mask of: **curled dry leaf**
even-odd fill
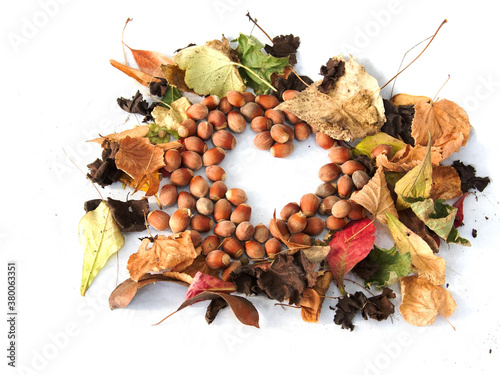
[[[437,316],[441,315],[446,318],[452,315],[456,308],[456,304],[450,292],[443,287],[429,283],[426,279],[415,276],[408,276],[401,279],[401,286],[402,302],[399,309],[405,320],[411,324],[417,326],[423,326],[433,324]]]
[[[189,299],[205,291],[225,293],[231,293],[236,291],[236,287],[232,282],[228,282],[224,281],[219,278],[206,274],[199,272],[197,272],[192,281],[191,284],[186,293],[185,300]]]
[[[157,77],[164,77],[161,68],[162,65],[173,64],[173,60],[167,56],[161,53],[152,51],[140,50],[133,49],[126,45],[132,53],[133,56],[140,70],[152,76]]]
[[[318,322],[325,296],[333,279],[333,274],[329,271],[322,271],[317,274],[319,275],[313,288],[305,288],[300,304],[301,306],[301,315],[303,320],[307,322],[311,322],[315,323]]]
[[[145,87],[149,87],[150,83],[155,82],[160,82],[160,79],[153,76],[138,69],[133,68],[123,64],[111,59],[110,62],[112,66],[118,69],[132,78],[133,78]]]
[[[414,147],[408,145],[407,145],[395,153],[392,158],[389,158],[383,154],[378,155],[376,159],[376,165],[379,167],[383,167],[385,171],[401,172],[405,172],[410,170],[421,164],[427,155],[428,147],[417,145]],[[431,164],[436,167],[442,160],[442,159],[437,149],[431,146]]]

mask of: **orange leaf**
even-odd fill
[[[459,175],[455,168],[451,166],[443,166],[434,166],[432,176],[432,186],[430,196],[435,202],[438,199],[448,200],[456,198],[462,196],[461,184],[461,180]]]
[[[112,59],[111,58],[110,62],[112,66],[118,69],[124,73],[138,81],[141,84],[148,87],[151,82],[160,82],[160,79],[153,76],[138,69],[132,68],[126,65],[120,63]]]
[[[141,71],[150,75],[154,77],[164,77],[161,67],[163,65],[174,64],[173,60],[172,60],[167,56],[161,53],[152,51],[140,50],[136,50],[131,48],[124,43],[127,48],[131,51],[134,58],[138,66]]]

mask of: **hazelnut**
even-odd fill
[[[248,221],[244,221],[240,223],[236,226],[235,233],[236,238],[240,240],[241,241],[247,241],[251,239],[253,237],[255,230],[254,226]]]
[[[284,124],[285,122],[285,117],[284,113],[280,110],[279,110],[272,108],[271,109],[267,109],[265,112],[265,117],[271,120],[273,125],[274,124]]]
[[[240,113],[244,116],[247,121],[252,121],[255,117],[264,115],[264,109],[258,104],[254,102],[249,102],[245,104],[240,108]]]
[[[170,176],[170,182],[175,185],[180,187],[187,186],[190,182],[194,174],[192,170],[188,168],[182,167],[184,168],[179,168],[173,171]]]
[[[174,234],[175,233],[176,233],[185,231],[188,227],[190,223],[191,216],[191,212],[189,209],[181,208],[174,212],[170,218],[169,223],[169,225]]]
[[[232,272],[242,266],[241,262],[238,260],[233,260],[235,261],[231,261],[229,265],[223,270],[221,275],[221,279],[225,281],[230,282],[232,281],[231,275],[231,271]]]
[[[200,136],[194,136],[194,135],[188,137],[184,139],[184,146],[187,151],[191,151],[195,152],[200,155],[201,155],[206,151],[208,147],[204,140],[199,137]]]
[[[228,97],[224,97],[220,99],[219,110],[223,112],[225,114],[229,113],[233,108],[233,107],[229,102],[227,98]]]
[[[192,135],[196,134],[197,128],[196,122],[192,119],[188,118],[188,119],[182,121],[177,130],[179,137],[184,138],[188,137]]]
[[[288,141],[290,137],[288,132],[283,124],[276,124],[272,126],[270,130],[270,134],[274,141],[275,141],[279,143],[284,143]]]
[[[212,136],[212,141],[215,146],[220,147],[225,150],[231,150],[235,148],[236,144],[236,139],[233,134],[226,130],[221,130],[215,131]]]
[[[219,200],[220,199],[224,198],[227,191],[227,188],[226,184],[222,181],[215,181],[210,188],[209,193],[209,199],[215,202]]]
[[[295,138],[299,141],[303,141],[307,139],[308,139],[311,134],[311,129],[309,125],[304,122],[300,122],[294,125],[294,132]]]
[[[204,197],[202,197],[196,201],[196,209],[200,214],[208,216],[213,214],[214,208],[214,203],[211,199]]]
[[[336,180],[340,175],[342,171],[340,167],[337,164],[333,163],[329,163],[324,165],[319,169],[318,175],[319,179],[324,182],[332,182]]]
[[[270,150],[273,145],[275,141],[274,140],[271,135],[270,131],[264,130],[266,131],[262,131],[255,136],[254,140],[254,144],[257,149],[262,150]]]
[[[236,207],[231,214],[230,219],[230,220],[236,224],[239,224],[246,221],[249,221],[251,217],[252,208],[247,204],[246,203],[242,203],[237,206]]]
[[[270,129],[273,124],[272,120],[264,116],[257,116],[251,121],[250,126],[250,127],[254,132],[259,133],[263,131],[270,130]]]
[[[227,123],[230,130],[236,133],[242,133],[246,128],[247,122],[245,118],[237,111],[230,111],[227,115]]]
[[[288,240],[290,242],[296,244],[304,245],[308,246],[312,246],[313,241],[310,235],[309,235],[305,233],[301,232],[299,233],[295,233],[290,236]]]
[[[236,227],[234,223],[228,220],[223,220],[216,223],[213,230],[215,235],[216,234],[220,237],[229,237],[234,234]]]
[[[220,103],[220,99],[219,96],[215,95],[210,95],[206,97],[200,102],[200,103],[206,106],[209,110],[213,110],[217,108],[218,107]]]
[[[328,216],[325,222],[326,223],[326,227],[330,230],[337,231],[342,229],[347,225],[348,221],[347,217],[339,218],[336,217],[332,215]]]
[[[350,149],[344,146],[334,146],[336,147],[332,147],[329,151],[328,156],[332,163],[341,164],[342,164],[348,160],[352,159],[352,155]]]
[[[235,107],[239,108],[243,106],[246,102],[244,97],[242,93],[238,91],[234,90],[231,90],[227,92],[226,97],[229,104]]]
[[[178,194],[177,186],[173,184],[167,184],[161,187],[158,195],[158,199],[159,201],[162,206],[167,207],[174,205],[176,203]]]
[[[217,235],[211,234],[213,235],[209,235],[201,242],[202,253],[205,255],[214,250],[218,249],[218,248],[220,244],[220,239]]]
[[[223,241],[221,246],[223,251],[230,255],[231,258],[236,259],[240,258],[244,253],[244,246],[242,242],[236,238],[234,237],[228,237]]]
[[[190,210],[194,210],[196,206],[196,200],[192,194],[186,191],[182,191],[178,193],[177,202],[178,208],[185,208]]]
[[[182,161],[181,159],[181,155],[179,151],[174,149],[170,149],[165,152],[164,157],[165,166],[164,169],[169,172],[172,172],[180,167]]]
[[[331,213],[334,217],[339,218],[343,218],[347,216],[351,209],[351,205],[348,201],[344,199],[341,199],[334,204],[333,205],[331,211]]]
[[[247,201],[247,196],[244,190],[240,188],[231,188],[229,189],[228,189],[225,195],[227,200],[233,204],[233,205],[237,206]]]
[[[193,151],[189,151],[185,150],[187,151],[182,151],[181,154],[182,166],[190,169],[194,171],[199,169],[203,166],[201,155]]]
[[[199,103],[195,103],[188,107],[186,111],[186,115],[191,119],[196,120],[201,120],[207,117],[209,112],[209,110],[207,106],[203,104]]]
[[[298,203],[294,202],[290,202],[285,205],[280,212],[280,218],[285,221],[287,221],[288,220],[290,216],[300,211],[301,211],[301,209]]]
[[[316,143],[322,148],[326,150],[327,150],[336,145],[337,142],[333,138],[326,134],[325,133],[317,132],[316,135]]]
[[[329,182],[325,182],[320,185],[316,188],[315,195],[316,195],[321,198],[325,198],[328,196],[333,195],[337,193],[337,185],[334,183]]]
[[[213,213],[215,221],[218,222],[226,220],[229,220],[232,211],[232,207],[230,202],[224,198],[217,200],[214,206],[214,213]]]
[[[280,241],[275,238],[270,238],[264,245],[267,256],[272,259],[276,257],[276,255],[282,251],[282,245]]]
[[[357,189],[361,189],[370,181],[370,177],[366,172],[361,170],[356,170],[352,175],[352,180],[354,185]]]
[[[211,230],[213,228],[214,224],[212,219],[208,216],[207,216],[200,214],[196,214],[191,217],[191,220],[190,225],[193,230],[200,232],[207,232]]]
[[[293,153],[294,149],[294,147],[293,143],[289,142],[284,142],[286,143],[275,143],[270,149],[271,154],[273,157],[280,158],[285,158],[289,156]]]
[[[207,166],[219,164],[225,157],[225,152],[223,148],[219,147],[209,148],[203,155],[202,158],[203,161],[203,165]]]
[[[379,144],[381,145],[378,145],[371,151],[370,156],[371,158],[375,159],[379,154],[387,155],[389,158],[392,153],[392,146],[384,144]]]
[[[197,175],[192,178],[189,185],[189,189],[192,195],[197,198],[205,197],[208,194],[209,190],[209,185],[205,178],[201,175]]]
[[[155,210],[150,212],[147,216],[147,220],[150,225],[154,228],[159,231],[163,231],[169,228],[169,223],[170,217],[166,212],[159,210]]]
[[[266,252],[264,246],[260,243],[254,240],[250,240],[245,242],[244,246],[246,255],[251,259],[259,259],[263,258],[266,254]]]
[[[310,193],[306,193],[308,194],[305,194],[301,197],[299,205],[301,210],[306,217],[311,217],[317,214],[320,202],[319,197],[314,194]]]
[[[255,97],[255,103],[259,104],[265,110],[276,107],[279,103],[279,102],[278,98],[273,95],[266,94],[262,94]]]
[[[212,269],[221,269],[227,267],[230,263],[231,260],[229,255],[223,251],[221,250],[214,250],[207,254],[205,261],[208,267]]]
[[[355,171],[359,170],[364,171],[366,170],[365,166],[359,162],[354,160],[349,160],[347,161],[341,165],[341,169],[342,173],[349,175],[352,175]]]
[[[224,181],[226,178],[226,174],[224,169],[218,165],[214,164],[206,167],[205,172],[207,178],[212,181]]]
[[[203,140],[209,140],[212,135],[214,131],[213,126],[210,122],[204,120],[204,121],[199,122],[197,126],[197,133],[196,131],[197,136]]]
[[[303,232],[309,235],[310,236],[317,236],[322,233],[325,228],[325,222],[320,218],[316,216],[312,216],[314,217],[308,217],[307,219],[307,223],[306,227]]]
[[[353,181],[350,175],[342,175],[337,181],[338,196],[341,198],[346,198],[350,197],[354,187]]]
[[[218,130],[223,129],[227,127],[227,119],[225,114],[221,111],[216,109],[209,112],[207,120],[213,125],[214,129],[214,130]]]
[[[268,228],[268,227],[261,223],[259,223],[259,224],[255,226],[254,239],[260,243],[264,243],[268,240],[270,236],[270,232]]]
[[[302,232],[305,228],[307,224],[307,218],[301,211],[298,212],[290,216],[287,222],[288,229],[291,234]]]
[[[339,197],[335,195],[331,195],[331,196],[326,197],[322,200],[318,209],[319,214],[324,215],[330,215],[332,206],[338,201],[341,199]]]
[[[282,95],[283,100],[286,101],[292,98],[299,92],[298,90],[288,89],[289,90],[285,90]]]

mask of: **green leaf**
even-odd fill
[[[289,57],[277,58],[262,52],[264,46],[258,39],[253,36],[248,36],[241,33],[236,41],[239,43],[236,52],[241,62],[244,67],[240,67],[240,73],[248,86],[252,87],[256,95],[267,93],[271,87],[271,76],[273,73],[282,74],[285,67],[289,66]]]
[[[392,156],[398,151],[406,146],[405,143],[383,132],[380,132],[376,134],[371,136],[367,136],[360,141],[356,146],[353,151],[353,155],[358,155],[363,154],[369,156],[374,148],[379,145],[384,144],[392,146],[392,152],[390,156]]]
[[[394,189],[398,196],[396,204],[398,211],[410,207],[411,203],[420,198],[429,198],[432,185],[432,174],[431,151],[431,146],[432,142],[429,142],[427,152],[422,162],[411,170],[396,183]]]
[[[372,284],[379,288],[387,287],[394,284],[401,278],[410,274],[412,270],[412,262],[410,253],[403,254],[396,249],[396,246],[390,249],[385,249],[374,246],[366,259],[367,262],[378,265],[378,270],[376,274],[368,280],[366,280],[366,284],[369,288]]]
[[[167,104],[169,106],[175,101],[179,99],[183,96],[179,89],[169,84],[167,90],[161,100],[162,102]]]
[[[124,238],[112,216],[111,211],[103,200],[95,210],[87,212],[80,221],[78,230],[80,243],[84,249],[84,256],[81,286],[81,295],[84,296],[87,290],[97,275],[99,271],[103,268],[110,256],[117,252],[124,244]]]

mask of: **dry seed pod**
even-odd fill
[[[327,229],[335,231],[341,230],[342,229],[347,225],[348,221],[347,217],[339,218],[336,217],[332,215],[329,215],[325,221]]]
[[[240,258],[244,253],[244,245],[241,241],[234,237],[229,237],[222,241],[222,246],[221,246],[223,251],[230,255],[231,258],[236,259]]]
[[[285,221],[280,219],[271,219],[269,226],[270,234],[274,237],[280,240],[283,238],[285,240],[289,238],[290,234],[287,225]]]
[[[259,242],[262,243],[266,242],[269,238],[270,236],[270,232],[268,228],[268,227],[261,223],[259,223],[259,224],[255,226],[254,239]]]
[[[186,111],[186,115],[191,119],[196,120],[201,120],[207,117],[209,112],[209,110],[207,106],[203,104],[199,103],[195,103],[188,107]]]
[[[347,161],[341,165],[341,169],[342,173],[349,175],[352,175],[355,171],[359,170],[364,171],[366,170],[365,166],[359,162],[354,160],[349,160]]]
[[[295,138],[299,141],[303,141],[309,138],[309,137],[311,133],[311,129],[309,125],[304,122],[300,122],[294,125],[294,134]]]
[[[177,202],[178,208],[182,208],[192,210],[190,211],[194,210],[196,205],[196,201],[192,194],[186,191],[180,191],[178,195]]]
[[[283,101],[286,101],[292,98],[299,92],[298,90],[288,89],[289,90],[285,90],[282,95]]]
[[[281,124],[276,124],[272,126],[270,130],[270,134],[274,141],[281,143],[286,143],[289,139],[289,134],[285,127],[285,125]]]
[[[209,185],[205,178],[200,175],[196,175],[198,176],[194,176],[190,182],[189,187],[191,193],[194,197],[199,198],[203,197],[207,195],[209,191]]]
[[[249,240],[244,243],[245,251],[246,255],[251,259],[259,259],[263,258],[266,254],[264,246],[260,243],[254,240]]]
[[[226,150],[233,150],[236,145],[236,139],[232,133],[226,130],[221,129],[223,130],[218,130],[212,134],[212,141],[215,146],[220,147]]]
[[[224,198],[227,191],[227,187],[225,183],[221,181],[215,181],[210,188],[209,193],[209,199],[215,202],[219,200],[220,199]]]
[[[317,214],[320,202],[319,197],[312,193],[307,193],[302,196],[299,203],[300,208],[303,213],[306,217],[311,217]]]
[[[204,197],[202,197],[196,201],[196,209],[200,214],[208,216],[213,214],[214,208],[214,203],[211,199]]]
[[[270,150],[274,143],[274,140],[271,135],[270,133],[271,132],[266,130],[259,133],[255,136],[254,140],[254,144],[257,149],[262,150]]]
[[[152,210],[147,216],[147,222],[154,228],[159,231],[163,231],[169,228],[169,223],[170,217],[166,212],[159,210]]]
[[[352,154],[349,148],[348,148],[344,146],[335,146],[330,149],[328,155],[329,158],[332,163],[341,164],[342,164],[351,159],[352,159]]]
[[[192,170],[197,170],[201,168],[203,163],[200,154],[197,153],[193,151],[182,151],[181,154],[182,166],[188,168]]]
[[[227,92],[226,97],[228,102],[233,106],[239,108],[243,106],[246,102],[242,93],[238,91],[234,90],[231,90]]]
[[[206,177],[212,181],[216,182],[217,181],[224,181],[226,178],[226,174],[224,169],[218,165],[211,165],[206,167],[205,171]]]
[[[316,134],[316,143],[322,148],[326,150],[327,150],[336,145],[336,140],[324,133],[318,132]]]
[[[158,195],[158,199],[159,201],[162,206],[167,207],[174,205],[176,203],[178,194],[177,186],[173,184],[167,184],[161,187]]]
[[[190,223],[191,216],[191,212],[189,209],[181,208],[174,212],[170,218],[169,223],[169,225],[174,234],[175,233],[176,233],[185,231],[188,227]]]
[[[284,124],[285,122],[285,117],[284,113],[280,110],[279,110],[272,108],[271,109],[267,109],[265,112],[265,117],[271,120],[273,124]]]
[[[341,199],[333,205],[331,210],[331,214],[335,217],[338,218],[342,218],[346,217],[351,210],[351,203],[344,199]]]
[[[214,131],[213,126],[210,122],[206,121],[201,121],[197,126],[197,133],[196,131],[197,136],[203,140],[206,140],[210,139]]]
[[[280,104],[278,98],[273,95],[266,94],[262,94],[255,97],[255,103],[259,104],[265,110],[273,108]]]
[[[175,185],[180,187],[187,186],[191,180],[193,176],[194,175],[192,170],[188,168],[178,168],[171,173],[170,178],[170,182]]]
[[[316,195],[321,198],[325,198],[331,195],[333,195],[337,193],[337,185],[333,183],[329,182],[325,182],[320,185],[316,188],[315,195]]]
[[[208,216],[207,216],[200,214],[196,214],[191,217],[191,220],[190,225],[192,229],[197,231],[200,232],[207,232],[211,230],[213,228],[214,224],[213,220]]]
[[[337,184],[338,194],[340,198],[349,198],[354,188],[353,180],[352,180],[351,176],[347,175],[343,175],[337,180]]]
[[[229,102],[227,98],[228,97],[224,97],[220,99],[219,110],[223,112],[225,114],[229,113],[233,108],[233,107]]]
[[[203,164],[206,166],[215,165],[221,163],[225,156],[225,150],[220,147],[209,148],[202,156]]]
[[[332,195],[327,197],[322,200],[318,209],[318,213],[322,215],[330,215],[332,206],[338,201],[341,199],[336,195]]]
[[[301,232],[299,233],[295,233],[290,236],[288,240],[289,242],[302,245],[311,246],[313,242],[313,241],[310,235],[309,235],[305,233]]]
[[[288,229],[291,234],[302,232],[305,228],[307,224],[307,217],[300,211],[290,216],[287,222],[287,225]]]
[[[229,188],[225,195],[227,200],[233,204],[233,205],[237,206],[247,201],[247,196],[244,190],[240,188]]]
[[[213,213],[215,221],[218,222],[229,220],[231,215],[232,209],[231,203],[224,198],[222,198],[217,201],[214,205],[214,213]]]
[[[350,220],[359,220],[363,219],[367,216],[365,208],[359,204],[358,204],[354,202],[350,201],[351,205],[351,209],[347,216]]]
[[[230,263],[231,260],[229,255],[223,251],[221,250],[214,250],[207,254],[205,261],[208,267],[212,269],[221,269],[227,267]]]
[[[273,124],[272,120],[264,116],[257,116],[252,120],[250,124],[250,128],[256,133],[259,133],[263,131],[270,130],[270,129]]]
[[[209,110],[213,110],[217,108],[218,107],[220,103],[220,99],[219,96],[215,95],[210,95],[206,97],[200,102],[200,103],[206,106]]]
[[[235,233],[236,238],[240,240],[241,241],[247,241],[249,240],[253,237],[255,230],[254,226],[248,221],[244,221],[240,223],[239,223],[236,228]]]
[[[385,155],[390,156],[392,152],[392,146],[384,144],[381,144],[377,146],[371,151],[370,157],[374,159],[379,155],[381,154]]]
[[[221,241],[219,237],[217,235],[211,234],[213,235],[208,235],[202,242],[201,244],[202,252],[205,256],[206,255],[210,252],[216,250],[219,246]]]
[[[213,230],[215,235],[216,234],[220,237],[229,237],[234,234],[236,227],[234,223],[228,220],[223,220],[216,223]]]
[[[325,222],[320,218],[316,216],[312,216],[314,217],[308,217],[307,219],[307,223],[306,227],[303,232],[313,237],[321,234],[325,228]]]
[[[188,137],[192,135],[196,134],[197,127],[196,122],[192,119],[188,118],[188,119],[182,121],[177,130],[179,137],[184,138]]]
[[[222,271],[221,278],[223,281],[230,282],[232,281],[231,275],[231,271],[232,272],[242,266],[242,263],[238,260],[233,260],[235,261],[231,261],[229,265]]]
[[[285,116],[289,123],[294,124],[298,124],[296,123],[302,122],[302,120],[294,114],[292,112],[285,110],[283,110],[283,112],[285,115]]]
[[[216,109],[209,112],[207,120],[213,125],[215,131],[216,130],[222,129],[226,127],[227,127],[227,119],[225,114],[221,111]]]
[[[289,156],[293,153],[294,149],[294,147],[293,143],[289,142],[284,142],[286,143],[275,143],[270,149],[271,154],[273,157],[280,158],[285,158]]]
[[[236,224],[239,224],[246,221],[249,221],[251,217],[252,208],[247,204],[245,203],[241,203],[235,208],[231,214],[230,219],[230,220]]]
[[[354,185],[357,189],[361,189],[370,181],[370,177],[366,172],[361,170],[356,170],[352,175],[352,180]]]
[[[230,111],[227,115],[227,124],[230,130],[236,133],[242,133],[246,128],[247,122],[245,118],[237,111]]]
[[[174,149],[170,149],[172,150],[167,150],[164,155],[164,161],[166,165],[165,165],[164,169],[169,172],[172,172],[180,167],[182,160],[181,161],[181,156],[179,151]]]
[[[190,236],[194,247],[196,248],[200,246],[203,240],[202,236],[201,235],[198,231],[194,230],[190,230]]]
[[[332,182],[336,180],[340,175],[342,171],[340,167],[337,164],[333,163],[329,163],[324,165],[319,169],[318,175],[319,179],[324,182]]]
[[[184,139],[184,146],[187,151],[191,151],[201,155],[206,151],[208,147],[204,140],[197,136],[191,136]]]
[[[282,243],[278,240],[275,238],[270,238],[264,245],[267,256],[272,259],[276,257],[276,255],[282,251]]]
[[[285,221],[287,221],[291,215],[292,215],[300,211],[301,209],[298,203],[294,202],[290,202],[285,205],[280,212],[280,218]]]
[[[264,109],[258,104],[254,102],[248,102],[240,108],[240,113],[244,116],[247,121],[252,121],[255,117],[264,115]]]

